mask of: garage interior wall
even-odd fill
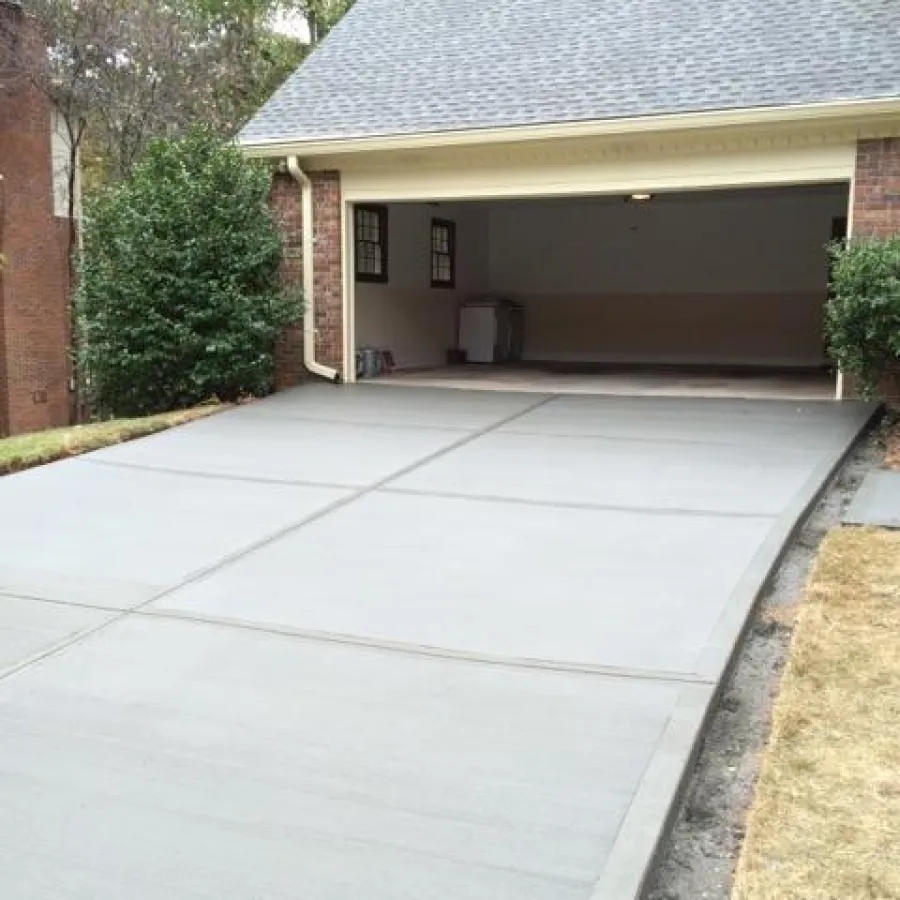
[[[488,290],[488,224],[487,209],[476,204],[391,204],[388,208],[388,283],[358,282],[355,287],[356,327],[356,348],[371,346],[391,350],[399,368],[431,367],[445,363],[447,350],[456,344],[457,310],[463,300]],[[431,221],[434,217],[456,222],[457,244],[456,289],[431,288]]]
[[[456,310],[461,299],[491,294],[520,302],[526,309],[526,359],[534,361],[727,364],[813,367],[823,363],[822,320],[827,280],[826,242],[831,238],[834,219],[847,215],[848,185],[660,195],[648,203],[625,203],[622,197],[428,204],[390,204],[389,283],[382,285],[356,284],[357,345],[391,348],[399,367],[439,366],[455,342]],[[458,289],[450,291],[430,287],[430,222],[433,217],[457,221]]]

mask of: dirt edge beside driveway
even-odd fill
[[[770,734],[772,707],[789,654],[794,618],[819,547],[828,532],[839,525],[843,513],[867,473],[882,463],[883,451],[878,433],[865,437],[845,463],[802,528],[783,561],[766,595],[762,598],[731,675],[708,725],[696,766],[684,793],[684,800],[671,835],[661,849],[656,870],[647,893],[648,900],[730,900],[733,874],[758,777],[761,755]]]

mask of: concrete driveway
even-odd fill
[[[7,900],[298,900],[500,900],[630,900],[637,896],[709,704],[756,596],[794,526],[872,412],[860,405],[562,397],[362,386],[306,388],[141,441],[0,480],[0,896]]]

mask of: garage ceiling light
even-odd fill
[[[654,197],[654,195],[650,193],[633,193],[630,197],[625,199],[631,202],[642,203],[651,201]]]

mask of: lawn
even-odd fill
[[[775,709],[772,738],[764,758],[760,781],[736,877],[734,900],[886,900],[900,897],[900,603],[900,532],[843,528],[827,536],[799,613],[791,659]]]
[[[141,437],[209,416],[223,409],[223,405],[211,404],[190,409],[142,418],[113,420],[65,428],[55,429],[0,439],[0,476]]]

